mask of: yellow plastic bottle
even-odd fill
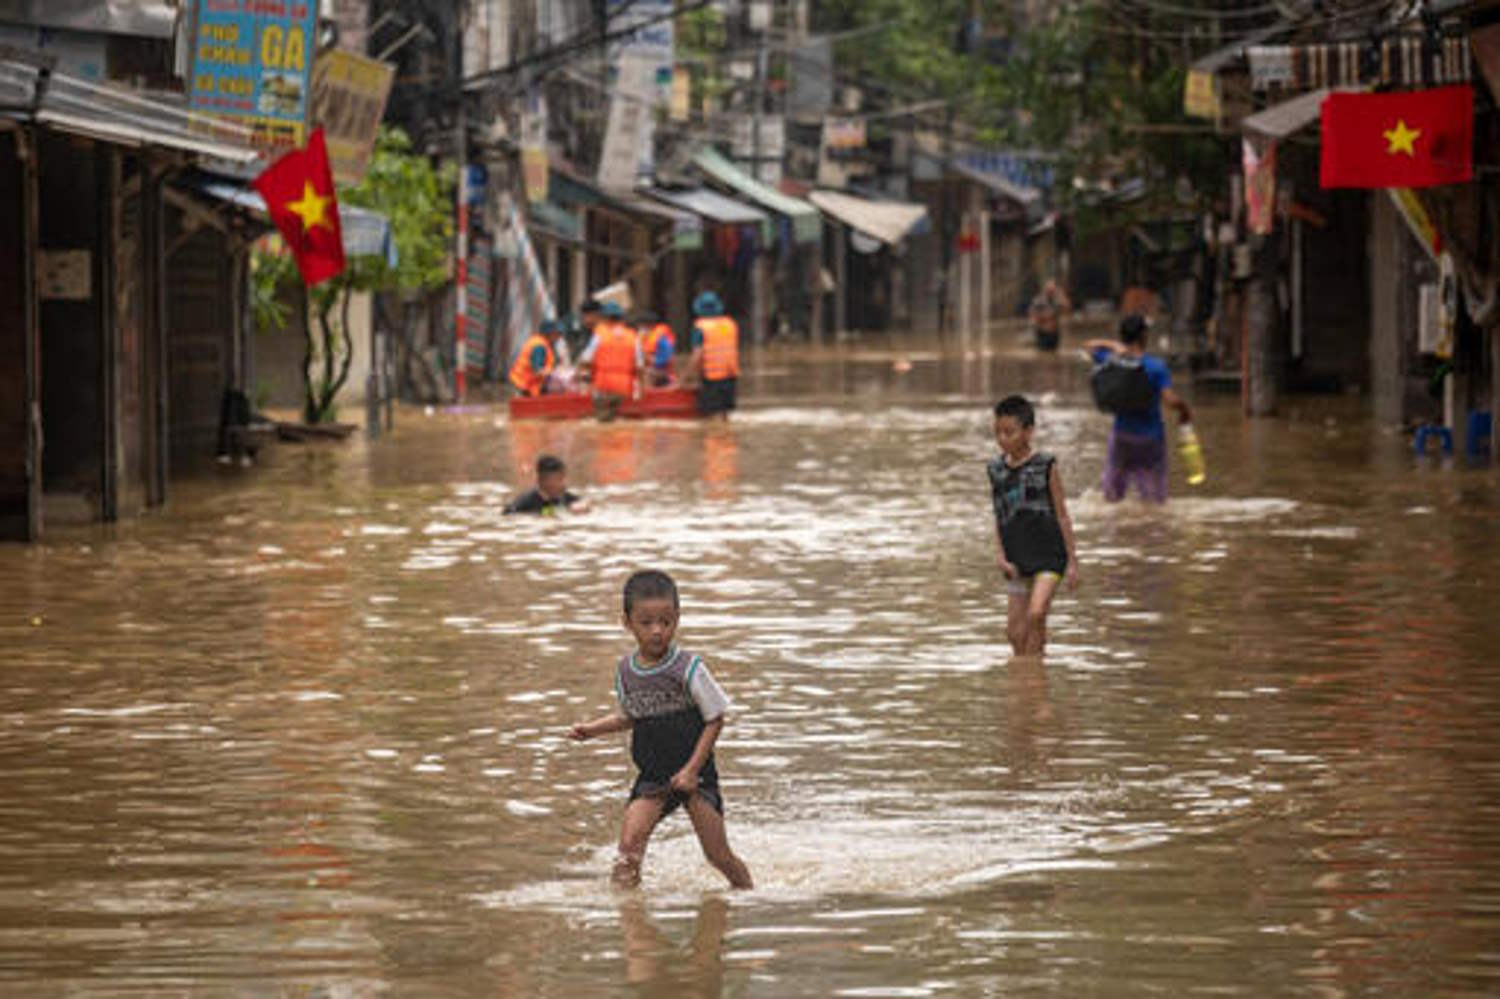
[[[1206,480],[1206,468],[1201,445],[1192,424],[1184,423],[1179,426],[1179,452],[1186,469],[1188,483],[1195,486],[1200,485]]]

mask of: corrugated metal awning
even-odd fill
[[[694,250],[702,246],[703,232],[702,217],[696,214],[637,193],[615,195],[615,200],[626,210],[665,221],[671,225],[673,233],[673,248],[680,250]]]
[[[175,5],[159,0],[0,0],[0,21],[75,31],[160,38],[171,38],[176,30],[178,12]]]
[[[770,219],[765,213],[754,207],[706,188],[674,191],[650,187],[643,192],[650,197],[693,213],[712,222],[723,224],[754,224],[768,227]]]
[[[341,203],[338,208],[343,245],[346,256],[383,257],[391,268],[398,264],[397,251],[387,217],[375,211]],[[185,186],[206,196],[233,205],[251,213],[268,218],[266,204],[259,192],[231,181],[199,176],[186,181]]]
[[[1309,92],[1266,108],[1242,119],[1241,124],[1242,131],[1277,139],[1284,139],[1319,120],[1323,101],[1334,91],[1329,88]]]
[[[808,202],[784,194],[755,179],[713,149],[703,149],[694,159],[695,165],[711,178],[743,195],[769,211],[785,216],[792,221],[794,238],[798,242],[815,242],[821,239],[821,218],[816,207]]]
[[[0,51],[0,114],[119,145],[136,147],[157,146],[238,164],[250,164],[262,157],[249,143],[251,132],[242,126],[189,111],[182,103],[50,71],[43,82],[41,67],[50,63],[48,56]]]
[[[1039,207],[1042,199],[1042,192],[1035,188],[1015,183],[999,173],[980,169],[960,162],[953,162],[952,167],[954,172],[968,179],[985,186],[995,193],[1027,209]]]
[[[809,200],[820,210],[856,230],[889,245],[895,245],[923,226],[928,219],[926,206],[914,203],[877,201],[841,192],[820,190],[810,193]]]

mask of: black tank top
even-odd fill
[[[1015,565],[1025,577],[1044,571],[1063,574],[1067,564],[1066,548],[1050,494],[1050,478],[1055,459],[1051,454],[1038,452],[1018,467],[1011,467],[1002,455],[991,461],[987,468],[992,487],[993,505],[1006,558]]]

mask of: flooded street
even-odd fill
[[[1174,466],[1173,501],[1162,511],[1099,499],[1107,419],[1092,408],[1083,364],[998,358],[988,370],[919,354],[902,374],[881,354],[853,354],[796,374],[774,359],[742,386],[746,405],[731,424],[509,424],[500,408],[402,412],[390,440],[274,450],[261,467],[177,483],[170,510],[109,529],[52,527],[46,545],[0,547],[0,990],[13,995],[81,992],[436,996],[1417,995],[1494,994],[1500,987],[1500,480],[1492,470],[1414,461],[1404,440],[1369,426],[1361,399],[1292,400],[1283,419],[1244,424],[1234,396],[1196,398],[1210,479],[1191,493]],[[606,880],[632,771],[624,737],[570,744],[566,727],[611,707],[613,662],[631,641],[619,623],[619,589],[631,569],[666,568],[683,588],[682,645],[701,650],[736,705],[718,750],[731,841],[756,876],[756,891],[729,896],[679,814],[657,831],[639,894],[613,894]],[[1037,445],[1059,455],[1078,537],[1083,586],[1054,605],[1046,664],[1010,661],[987,478],[992,398],[1018,387],[1041,399]],[[500,509],[549,450],[569,460],[571,486],[595,505],[582,517],[502,518]]]

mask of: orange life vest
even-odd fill
[[[647,364],[653,364],[656,353],[662,340],[665,339],[675,354],[675,337],[669,325],[664,323],[658,324],[648,331],[643,339],[643,352]]]
[[[734,320],[726,316],[699,318],[694,325],[703,335],[702,378],[715,381],[739,376],[738,328]]]
[[[516,389],[528,396],[537,396],[541,394],[546,378],[553,371],[555,364],[555,354],[551,345],[545,337],[539,334],[533,334],[523,344],[515,359],[509,374],[509,380]],[[539,345],[546,351],[543,369],[538,372],[531,366],[531,355]]]
[[[597,343],[593,356],[593,384],[597,392],[621,396],[633,395],[636,366],[636,339],[630,328],[620,323],[606,322],[596,326]]]

